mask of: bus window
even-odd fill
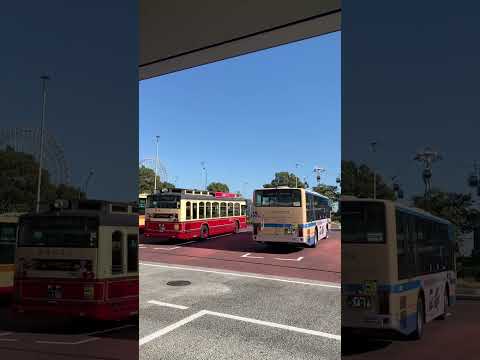
[[[341,239],[342,243],[385,243],[385,207],[383,203],[363,201],[353,202],[348,201],[341,204],[342,226],[342,235]]]
[[[241,215],[244,216],[246,215],[246,207],[247,209],[246,205],[241,205]]]
[[[195,202],[191,203],[193,204],[192,215],[192,219],[197,219],[197,203]]]
[[[199,205],[199,219],[204,219],[205,217],[205,206],[204,202],[200,202]]]
[[[255,190],[255,207],[301,207],[301,191],[294,189],[270,189],[268,190]]]
[[[240,204],[238,203],[237,202],[234,206],[234,215],[236,216],[240,216]]]
[[[122,240],[123,234],[119,231],[115,231],[112,235],[112,266],[111,273],[114,274],[118,274],[123,272],[123,253]]]
[[[310,193],[306,193],[306,208],[307,222],[311,222],[316,220],[315,216],[314,201],[314,196],[311,194]]]
[[[127,259],[128,272],[137,272],[138,270],[138,238],[137,234],[129,234],[127,237],[128,248]]]
[[[212,217],[211,212],[212,208],[211,210],[211,204],[210,202],[206,202],[206,218],[210,218]]]
[[[16,239],[16,224],[0,223],[0,264],[5,264],[14,263],[14,259]]]
[[[190,202],[186,202],[186,220],[190,220],[191,218],[191,204]]]
[[[228,216],[233,216],[233,203],[228,203]]]
[[[226,217],[227,215],[227,206],[225,202],[222,202],[220,206],[220,217]]]
[[[219,217],[219,204],[218,202],[214,202],[213,204],[212,211],[212,217],[215,218]]]

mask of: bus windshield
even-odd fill
[[[75,216],[38,216],[26,218],[22,220],[20,227],[18,243],[18,247],[57,247],[80,248],[96,248],[98,245],[97,239],[98,225],[98,219],[93,217]]]
[[[146,198],[139,198],[138,205],[138,213],[141,215],[145,214],[146,200]]]
[[[180,203],[180,196],[178,195],[164,194],[155,194],[157,195],[152,195],[148,196],[147,205],[148,208],[164,208],[175,209],[179,208]]]
[[[10,264],[14,263],[14,255],[16,240],[16,231],[17,225],[9,223],[0,223],[0,264]]]
[[[342,234],[341,239],[342,243],[385,243],[385,207],[383,203],[362,201],[357,202],[351,201],[347,201],[345,202],[341,202],[340,207],[342,223]]]
[[[267,190],[255,190],[255,207],[301,207],[301,191],[297,189],[269,189]]]

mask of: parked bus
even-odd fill
[[[385,200],[343,198],[340,207],[342,222],[342,326],[347,332],[352,330],[369,335],[377,335],[392,331],[418,339],[422,337],[424,324],[436,318],[445,318],[449,307],[455,303],[456,278],[455,261],[455,230],[452,224],[445,220],[434,216],[422,210],[410,208]]]
[[[144,230],[145,226],[145,214],[146,202],[148,194],[144,193],[140,194],[139,195],[138,205],[139,223],[139,231],[141,234]]]
[[[10,295],[13,293],[14,275],[15,265],[14,267],[17,229],[18,219],[21,214],[19,213],[7,213],[3,214],[0,214],[0,295]]]
[[[15,293],[14,300],[16,310],[24,312],[41,312],[75,317],[79,316],[102,320],[115,320],[127,318],[138,313],[139,288],[138,267],[138,223],[136,209],[136,204],[131,204],[92,200],[77,200],[73,201],[56,201],[50,210],[42,213],[20,216],[16,254]]]
[[[228,233],[235,233],[246,226],[246,201],[236,194],[184,189],[166,189],[161,192],[148,196],[145,221],[145,238],[165,238],[186,240],[191,239],[205,239],[210,236]]]
[[[331,209],[331,202],[327,197],[312,191],[301,188],[278,187],[276,188],[267,188],[255,190],[254,195],[254,206],[255,216],[253,234],[254,240],[261,243],[275,244],[276,243],[289,243],[306,245],[310,247],[316,247],[319,240],[327,238],[329,229]]]

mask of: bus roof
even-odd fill
[[[176,189],[165,189],[162,191],[157,191],[156,195],[157,194],[172,195],[180,195],[181,199],[202,200],[214,200],[237,201],[245,201],[244,198],[237,194],[225,192],[213,192],[204,190],[190,189],[174,188]],[[148,196],[152,196],[156,194],[151,194]]]
[[[255,191],[267,190],[284,189],[300,190],[304,190],[307,193],[309,193],[325,199],[330,200],[328,197],[312,190],[303,188],[299,188],[284,186],[278,186],[276,187],[271,187],[256,189]]]

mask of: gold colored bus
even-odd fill
[[[449,307],[455,303],[456,278],[455,263],[455,230],[453,225],[449,222],[419,209],[411,208],[386,200],[346,198],[341,198],[340,207],[342,222],[342,325],[344,332],[359,332],[374,336],[392,331],[418,339],[422,337],[424,324],[436,318],[445,318]]]
[[[282,186],[275,188],[266,188],[255,190],[254,195],[254,219],[253,236],[255,241],[262,243],[274,244],[277,243],[287,243],[302,244],[311,247],[316,247],[319,240],[327,238],[329,229],[331,212],[331,201],[326,197],[313,191],[301,188],[291,188]]]

